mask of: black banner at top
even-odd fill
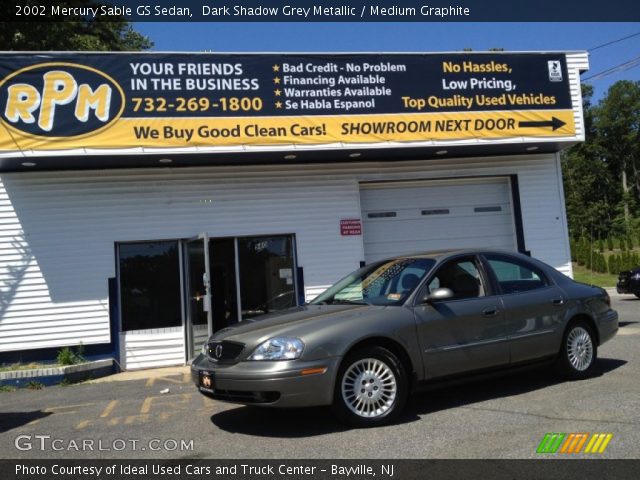
[[[509,0],[454,0],[450,1],[382,0],[345,0],[341,1],[319,0],[311,2],[306,0],[185,0],[178,2],[174,0],[152,0],[147,2],[128,0],[102,0],[90,7],[82,6],[72,7],[80,2],[16,0],[3,3],[2,12],[3,21],[23,22],[103,20],[117,16],[134,22],[359,22],[640,22],[640,3],[636,0],[576,0],[559,2],[555,0],[517,1]]]
[[[356,143],[450,141],[478,139],[575,138],[574,107],[570,91],[570,73],[563,53],[355,54],[279,54],[45,53],[35,54],[0,54],[0,126],[0,151],[49,150],[76,148],[211,147],[242,145],[319,145],[338,142]]]

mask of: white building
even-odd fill
[[[307,301],[361,264],[397,254],[456,247],[496,247],[527,252],[571,276],[571,268],[559,151],[584,139],[579,74],[588,68],[586,53],[517,54],[527,58],[548,54],[562,59],[572,124],[568,132],[550,126],[544,135],[475,136],[439,138],[435,134],[405,141],[378,140],[255,144],[243,137],[235,144],[142,145],[119,143],[113,135],[102,148],[93,144],[98,136],[80,133],[74,146],[61,144],[59,130],[54,138],[19,129],[20,113],[11,117],[9,83],[44,69],[41,65],[61,62],[65,54],[22,55],[0,54],[0,98],[4,131],[0,139],[0,362],[54,355],[59,347],[83,344],[88,354],[114,355],[125,369],[183,364],[199,349],[208,332],[264,312]],[[473,54],[469,58],[504,58],[508,65],[516,53]],[[298,74],[298,78],[328,78],[336,72]],[[497,108],[479,112],[488,117],[514,112]],[[317,127],[320,116],[306,113],[298,115]],[[259,77],[261,99],[268,102],[264,77]],[[335,55],[316,56],[314,60],[323,64],[335,60]],[[367,113],[345,113],[344,118],[367,119]],[[367,62],[367,55],[351,55],[350,61]],[[16,68],[14,59],[37,66]],[[129,121],[126,109],[117,122]],[[109,61],[126,60],[113,53]],[[495,98],[509,93],[497,88]],[[128,106],[130,92],[122,93]],[[224,59],[235,65],[234,55]],[[290,58],[282,55],[278,66]]]

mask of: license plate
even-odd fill
[[[199,386],[200,390],[205,391],[210,393],[214,393],[214,376],[212,372],[200,371]]]

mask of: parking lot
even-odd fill
[[[9,458],[346,458],[535,458],[538,445],[547,432],[611,433],[613,437],[604,453],[577,455],[601,458],[640,458],[640,299],[612,294],[613,302],[621,317],[618,336],[601,348],[597,375],[585,381],[564,383],[544,370],[530,371],[415,395],[400,422],[391,426],[367,430],[347,429],[335,421],[328,409],[274,410],[245,407],[221,403],[201,396],[190,383],[188,370],[172,375],[127,381],[115,381],[0,393],[0,457]]]

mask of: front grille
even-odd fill
[[[208,396],[217,400],[238,403],[250,404],[273,403],[277,401],[280,397],[280,392],[261,392],[243,391],[225,390],[216,388],[213,393],[203,392]]]
[[[207,354],[210,359],[220,362],[231,362],[237,358],[243,350],[245,345],[237,342],[223,341],[213,341],[208,344]]]
[[[622,271],[624,272],[620,272],[619,275],[618,279],[621,281],[625,281],[630,279],[631,275],[631,271]]]

